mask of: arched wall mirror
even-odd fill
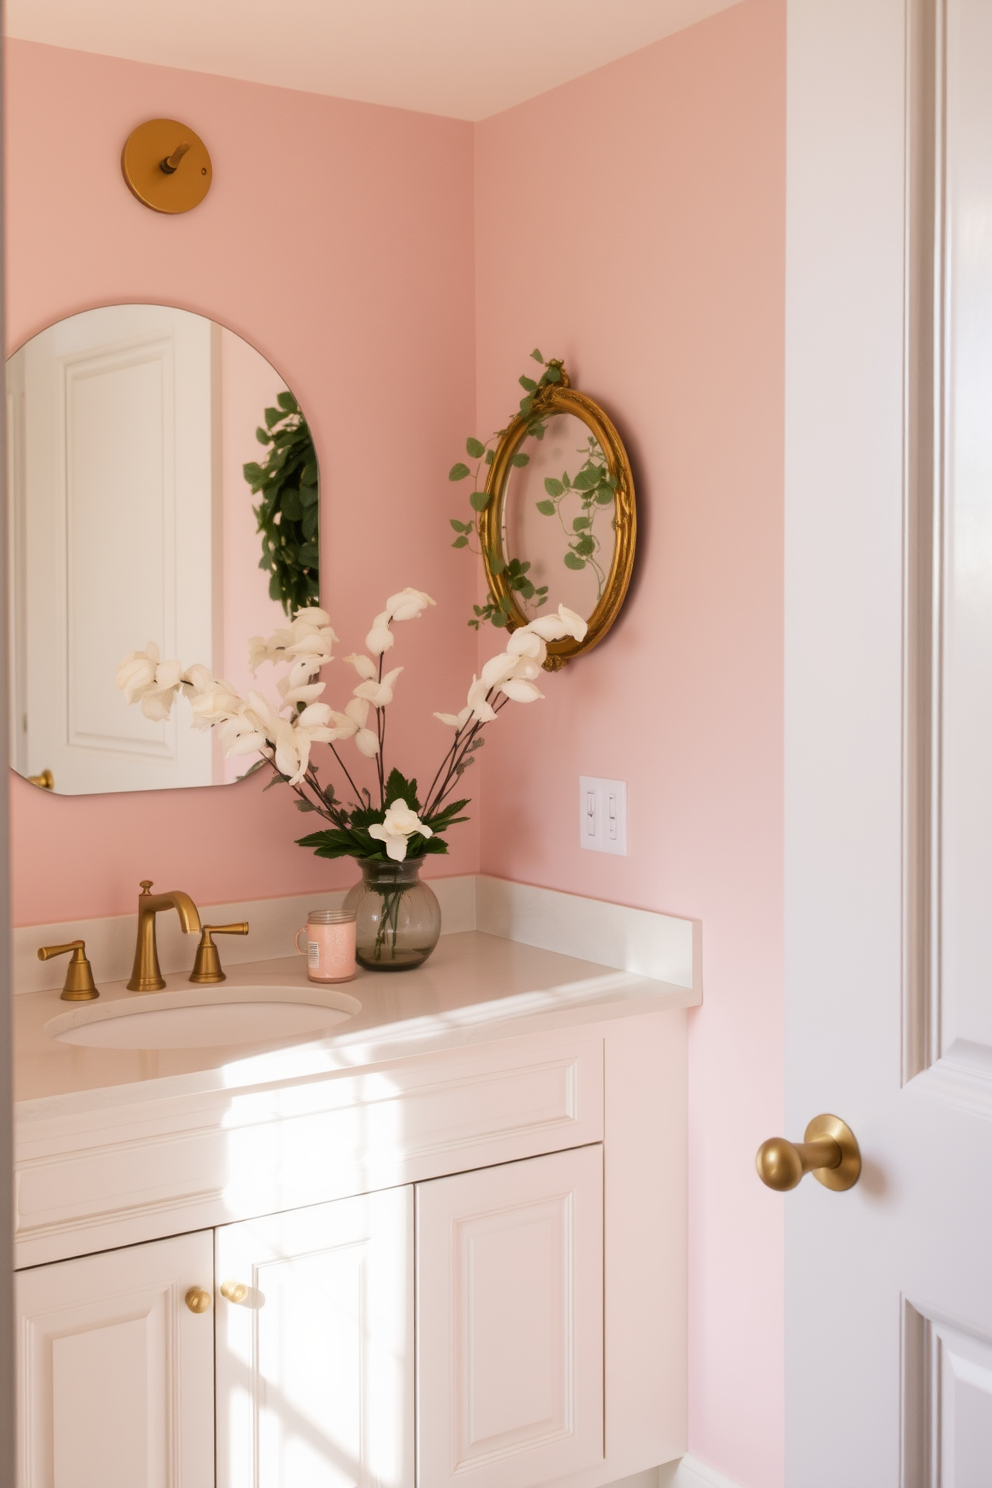
[[[251,683],[245,643],[282,625],[289,610],[316,601],[319,592],[317,468],[306,418],[275,369],[245,340],[201,315],[157,305],[116,305],[75,314],[40,332],[11,356],[7,365],[10,444],[11,761],[18,773],[63,795],[229,784],[244,770],[244,761],[224,760],[211,734],[194,731],[176,709],[164,724],[127,705],[114,680],[121,657],[154,641],[164,658],[202,662],[244,694]]]

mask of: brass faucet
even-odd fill
[[[138,928],[135,955],[131,978],[127,984],[128,991],[147,992],[163,989],[166,984],[161,972],[157,954],[155,917],[157,912],[173,908],[178,912],[183,932],[200,931],[201,925],[197,909],[191,898],[181,890],[155,895],[151,895],[152,881],[141,881],[141,891],[138,901]]]

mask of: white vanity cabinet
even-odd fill
[[[593,977],[581,962],[589,979],[490,1005],[473,1003],[396,1019],[393,985],[368,989],[384,1003],[377,1027],[196,1071],[40,1095],[17,1108],[17,1235],[21,1465],[17,1488],[462,1488],[604,1488],[686,1451],[686,1000],[694,994],[619,972]],[[212,1292],[210,1311],[194,1314],[184,1300],[192,1286]],[[88,1072],[89,1051],[73,1051],[70,1073]],[[92,1055],[94,1083],[111,1066]]]

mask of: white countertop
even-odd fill
[[[698,991],[477,931],[444,935],[430,960],[418,970],[390,974],[362,971],[343,987],[363,1004],[359,1013],[323,1037],[261,1046],[178,1050],[122,1050],[78,1047],[53,1041],[43,1032],[46,1022],[76,1005],[62,1001],[57,990],[28,992],[14,998],[14,1080],[19,1122],[141,1100],[296,1081],[433,1051],[523,1035],[532,1032],[699,1004]],[[296,955],[229,967],[227,985],[306,985],[305,963]],[[141,998],[119,982],[101,988],[102,999]],[[168,989],[189,988],[187,976],[176,973],[165,977]]]

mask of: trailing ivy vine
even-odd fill
[[[317,461],[309,426],[293,395],[286,390],[277,395],[278,406],[264,409],[265,427],[256,429],[256,439],[270,451],[263,463],[247,462],[242,471],[253,493],[262,499],[253,509],[262,538],[262,555],[258,566],[269,573],[269,595],[280,604],[287,616],[319,601],[319,548],[318,544],[319,498]]]

